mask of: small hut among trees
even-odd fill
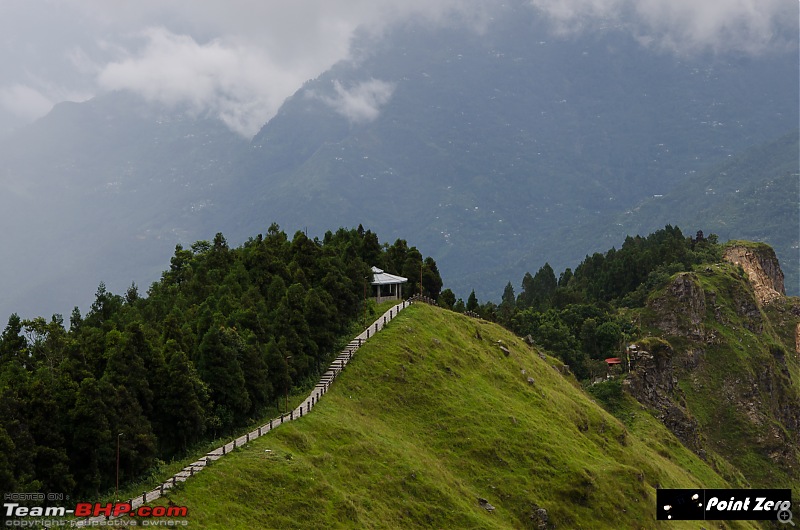
[[[371,284],[372,286],[372,295],[376,302],[379,303],[389,300],[398,300],[402,299],[402,284],[408,282],[407,278],[387,273],[374,266],[372,268],[373,276]]]

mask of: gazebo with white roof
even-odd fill
[[[398,300],[402,299],[402,284],[409,280],[404,277],[386,273],[382,270],[374,266],[372,267],[373,277],[371,284],[373,297],[377,304],[389,300]]]

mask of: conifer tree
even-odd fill
[[[470,294],[468,298],[466,306],[466,310],[469,311],[476,312],[479,306],[477,298],[473,289]]]
[[[515,308],[516,300],[514,290],[511,282],[508,282],[504,290],[500,305],[498,306],[497,313],[497,317],[499,322],[506,327],[510,327],[511,321],[515,313]]]
[[[208,398],[206,388],[196,371],[176,341],[171,339],[164,345],[164,351],[167,362],[166,374],[169,382],[165,387],[160,399],[159,408],[160,413],[158,419],[159,442],[167,454],[175,454],[186,449],[191,444],[199,440],[206,428],[205,410]]]

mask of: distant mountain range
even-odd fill
[[[135,281],[144,287],[165,267],[175,243],[210,238],[220,230],[234,243],[277,222],[289,233],[304,228],[314,237],[331,226],[364,226],[388,237],[407,237],[436,259],[447,286],[463,297],[474,287],[480,298],[499,298],[502,286],[549,261],[557,271],[577,264],[584,255],[620,244],[627,233],[645,233],[668,222],[691,234],[700,229],[728,238],[760,239],[773,245],[781,258],[788,292],[798,295],[797,181],[798,51],[759,56],[729,55],[678,56],[644,47],[621,26],[555,36],[533,10],[511,3],[480,31],[405,24],[377,39],[365,36],[354,44],[354,59],[339,64],[299,89],[248,144],[211,118],[149,105],[123,93],[111,93],[82,104],[61,104],[42,120],[0,142],[0,221],[6,229],[0,237],[4,258],[0,270],[0,313],[47,314],[88,303],[100,279],[116,292]]]

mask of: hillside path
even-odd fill
[[[154,501],[176,486],[180,482],[184,482],[201,471],[211,462],[218,460],[234,450],[267,433],[284,423],[295,420],[310,412],[319,401],[339,374],[347,365],[361,345],[378,332],[403,309],[411,305],[412,301],[404,301],[389,309],[361,333],[352,339],[333,361],[323,374],[313,390],[295,409],[271,420],[255,429],[209,452],[203,457],[193,462],[154,489],[135,498],[124,501],[130,504],[130,510],[134,511],[145,504]],[[76,526],[94,526],[105,520],[118,518],[100,515],[78,521]]]

